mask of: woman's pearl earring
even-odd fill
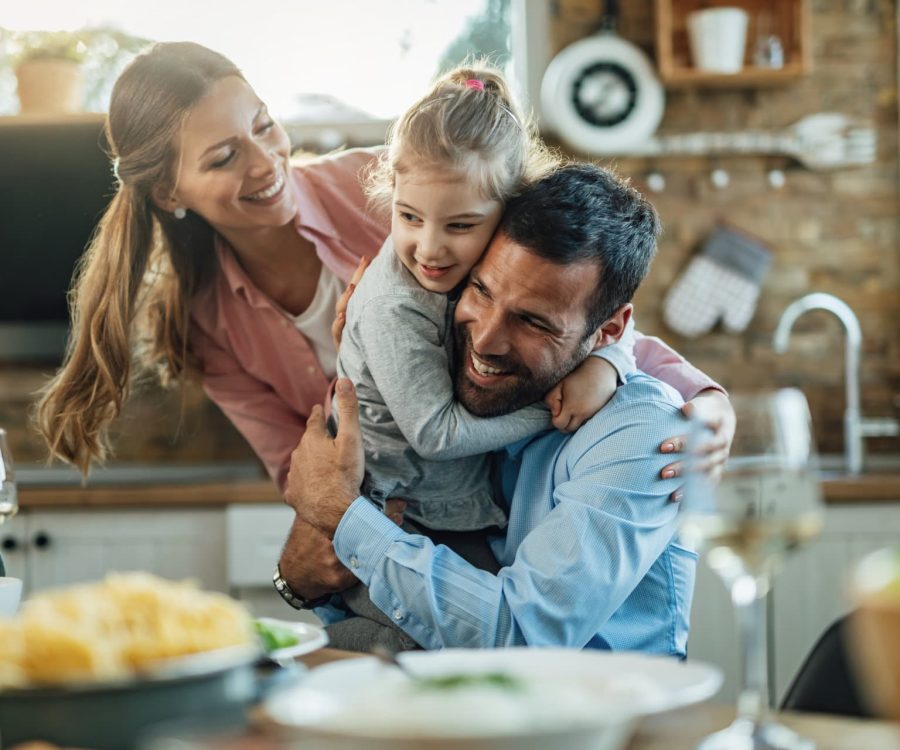
[[[174,210],[173,214],[175,218],[180,220],[186,218],[186,209],[183,207],[179,207]]]

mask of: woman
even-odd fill
[[[108,429],[128,395],[135,367],[155,369],[165,383],[197,371],[209,396],[244,435],[280,488],[284,485],[292,451],[302,435],[312,406],[323,401],[335,371],[336,350],[330,334],[335,307],[361,258],[375,255],[388,233],[388,224],[368,214],[362,178],[378,152],[374,150],[353,150],[292,167],[289,140],[235,66],[223,56],[194,43],[161,43],[134,60],[116,81],[106,128],[119,187],[80,266],[74,290],[72,333],[64,365],[46,388],[38,405],[38,423],[53,455],[76,465],[83,472],[109,454]],[[711,381],[655,339],[641,339],[635,349],[639,367],[667,381],[667,374],[691,385],[685,397],[710,402],[720,423],[718,447],[710,456],[713,465],[723,462],[733,430],[730,407]]]

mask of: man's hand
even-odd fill
[[[295,510],[299,518],[318,529],[330,540],[345,511],[358,495],[364,472],[364,456],[356,395],[352,383],[343,377],[337,381],[335,389],[340,424],[337,437],[332,439],[326,428],[323,408],[317,404],[308,418],[306,432],[292,455],[284,494],[285,502]]]
[[[308,599],[315,599],[327,594],[339,592],[357,583],[357,579],[340,561],[335,554],[331,541],[320,531],[296,516],[279,563],[279,569],[292,590]]]
[[[718,480],[729,455],[736,428],[736,422],[734,410],[727,396],[717,389],[706,389],[684,405],[682,410],[687,418],[699,417],[713,433],[711,438],[704,448],[704,454],[697,464],[699,470],[708,472],[714,480]],[[661,444],[660,449],[662,453],[683,453],[687,445],[687,435],[680,435],[668,439]],[[681,460],[664,467],[661,472],[661,478],[669,478],[679,476],[683,473],[684,466]],[[676,501],[681,499],[681,489],[673,492],[672,499]]]

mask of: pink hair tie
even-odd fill
[[[467,79],[465,82],[465,87],[472,89],[476,89],[481,91],[485,91],[485,86],[484,82],[478,79]]]

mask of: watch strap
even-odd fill
[[[280,567],[276,562],[273,574],[273,584],[276,590],[279,594],[289,605],[298,610],[311,609],[324,604],[330,599],[330,595],[325,595],[313,599],[309,599],[293,591],[281,574]]]

